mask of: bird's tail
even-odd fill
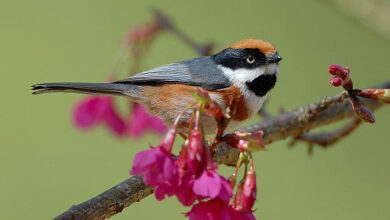
[[[79,93],[101,95],[109,95],[128,96],[132,97],[140,88],[139,86],[131,84],[119,83],[87,83],[72,82],[68,83],[47,83],[37,84],[32,86],[32,90],[34,90],[33,94],[37,94],[57,92],[74,93]]]

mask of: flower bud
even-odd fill
[[[265,150],[265,146],[263,142],[261,141],[261,137],[264,135],[263,131],[258,131],[254,133],[248,133],[244,131],[238,131],[233,134],[238,138],[238,140],[237,145],[232,147],[236,147],[242,152],[250,152],[263,151]]]
[[[336,64],[331,64],[333,65],[330,65],[328,70],[330,74],[337,76],[341,75],[342,73],[343,75],[343,69],[340,65]]]
[[[160,146],[162,146],[167,152],[171,152],[176,135],[176,129],[175,125],[170,128],[169,129],[163,140],[160,142]]]
[[[336,87],[341,86],[339,85],[343,85],[344,81],[341,77],[334,77],[330,80],[330,84]]]
[[[343,67],[342,72],[344,77],[347,78],[349,77],[350,73],[350,68],[348,66],[344,66],[346,67]]]
[[[195,126],[193,130],[191,132],[189,139],[187,153],[187,159],[189,168],[193,173],[197,175],[198,174],[202,171],[205,166],[205,148],[203,144],[203,138],[202,133],[200,129],[200,113],[199,109],[197,109],[195,115]]]
[[[245,139],[240,139],[238,142],[237,146],[238,148],[241,152],[245,152],[249,150],[249,141]]]
[[[205,160],[204,159],[204,148],[202,140],[202,136],[200,130],[195,128],[196,129],[193,129],[189,138],[188,148],[187,155],[187,159],[189,168],[194,174],[198,174],[199,172],[203,170]]]
[[[242,181],[241,180],[239,184],[238,184],[236,193],[234,197],[232,205],[233,209],[237,210],[238,211],[243,211],[244,209],[243,192],[244,182]]]
[[[243,188],[243,202],[245,210],[251,210],[256,200],[257,193],[256,178],[256,174],[253,165],[253,161],[251,161],[251,166],[246,176]]]

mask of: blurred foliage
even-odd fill
[[[141,140],[115,139],[102,128],[86,133],[76,130],[70,120],[70,108],[80,96],[72,94],[61,94],[38,96],[31,96],[29,89],[33,83],[64,81],[104,81],[115,63],[120,42],[129,25],[142,23],[151,17],[150,8],[154,6],[169,14],[179,27],[199,42],[215,41],[217,50],[238,40],[249,38],[258,38],[270,41],[275,45],[284,59],[280,66],[281,72],[277,86],[271,93],[268,109],[275,114],[281,106],[286,110],[311,103],[326,95],[333,95],[337,91],[329,85],[328,65],[334,63],[350,66],[354,74],[355,88],[364,88],[389,79],[390,62],[388,62],[389,40],[362,25],[360,21],[343,13],[332,1],[310,0],[284,1],[136,1],[50,1],[46,0],[26,1],[14,1],[4,0],[0,9],[1,45],[2,106],[0,115],[1,129],[0,179],[2,219],[48,219],[60,214],[74,204],[85,201],[129,177],[128,172],[134,154],[147,147],[149,142],[156,145],[159,138],[149,136]],[[269,151],[255,154],[260,191],[255,214],[263,219],[389,219],[390,177],[388,173],[390,148],[389,133],[389,107],[375,113],[377,121],[374,125],[364,124],[354,134],[327,150],[315,149],[314,156],[309,158],[305,144],[288,150],[286,140],[268,146]],[[157,218],[182,219],[186,210],[174,199],[158,203],[152,196],[127,209],[112,219],[126,219],[135,218],[152,219]],[[166,33],[158,38],[143,62],[144,69],[198,56],[170,34]],[[223,168],[225,174],[230,175],[233,169]],[[253,118],[247,125],[254,122],[260,118]]]

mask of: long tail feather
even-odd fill
[[[75,82],[73,83],[49,83],[37,84],[32,86],[32,90],[34,90],[33,94],[37,94],[57,92],[76,93],[93,94],[104,95],[108,95],[131,96],[134,90],[139,89],[139,87],[135,85],[128,84],[114,83],[83,83]]]

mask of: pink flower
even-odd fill
[[[157,200],[161,200],[165,198],[165,195],[171,196],[174,195],[180,183],[179,173],[179,169],[174,159],[171,154],[172,147],[176,134],[176,129],[172,127],[167,134],[158,147],[143,151],[137,153],[134,159],[132,169],[129,174],[136,175],[142,174],[145,182],[147,184],[155,187],[155,195]]]
[[[162,120],[157,117],[153,116],[152,116],[147,112],[145,110],[143,106],[139,104],[134,102],[133,105],[132,115],[131,115],[128,127],[129,134],[134,137],[139,137],[149,130],[155,132],[159,134],[163,134],[166,130],[166,127],[162,121]]]
[[[137,153],[134,159],[132,169],[129,174],[136,175],[142,174],[143,176],[144,182],[148,185],[155,187],[155,195],[158,200],[164,199],[165,195],[172,196],[175,192],[179,183],[179,173],[178,168],[175,162],[170,153],[166,151],[164,147],[160,146],[161,147],[153,148]]]
[[[193,184],[194,180],[191,176],[187,175],[183,177],[182,176],[180,183],[180,184],[177,189],[175,194],[181,204],[185,206],[191,206],[195,201],[197,197],[194,193],[193,190]]]
[[[212,170],[205,170],[198,179],[195,179],[193,187],[193,191],[195,194],[200,196],[204,198],[208,198],[213,199],[218,198],[224,201],[229,201],[232,196],[232,188],[231,188],[229,183],[224,177],[220,175],[216,172]]]
[[[105,123],[115,134],[120,135],[124,135],[126,130],[126,125],[123,120],[115,110],[114,105],[113,98],[108,96],[89,96],[84,99],[78,102],[75,107],[73,113],[73,118],[76,124],[79,128],[86,129],[90,128],[100,123]]]
[[[229,208],[229,213],[232,220],[256,220],[255,215],[254,217],[253,212],[248,211],[248,212],[239,211],[234,209],[230,207]]]
[[[232,196],[232,189],[228,181],[222,176],[215,172],[217,168],[211,158],[211,155],[208,148],[206,148],[205,155],[205,162],[206,166],[201,175],[194,180],[193,190],[194,194],[204,198],[208,198],[213,199],[218,198],[224,201],[229,201]]]
[[[204,202],[200,201],[198,204],[194,205],[190,211],[190,212],[186,213],[186,216],[191,220],[230,220],[231,218],[229,214],[228,206],[227,205],[224,201],[218,199],[215,199]]]
[[[330,80],[330,84],[336,87],[337,87],[344,84],[344,80],[340,77],[334,77]]]
[[[330,65],[328,70],[330,74],[331,73],[333,75],[338,76],[342,74],[343,73],[343,69],[340,65],[336,64],[331,64],[333,65]]]

